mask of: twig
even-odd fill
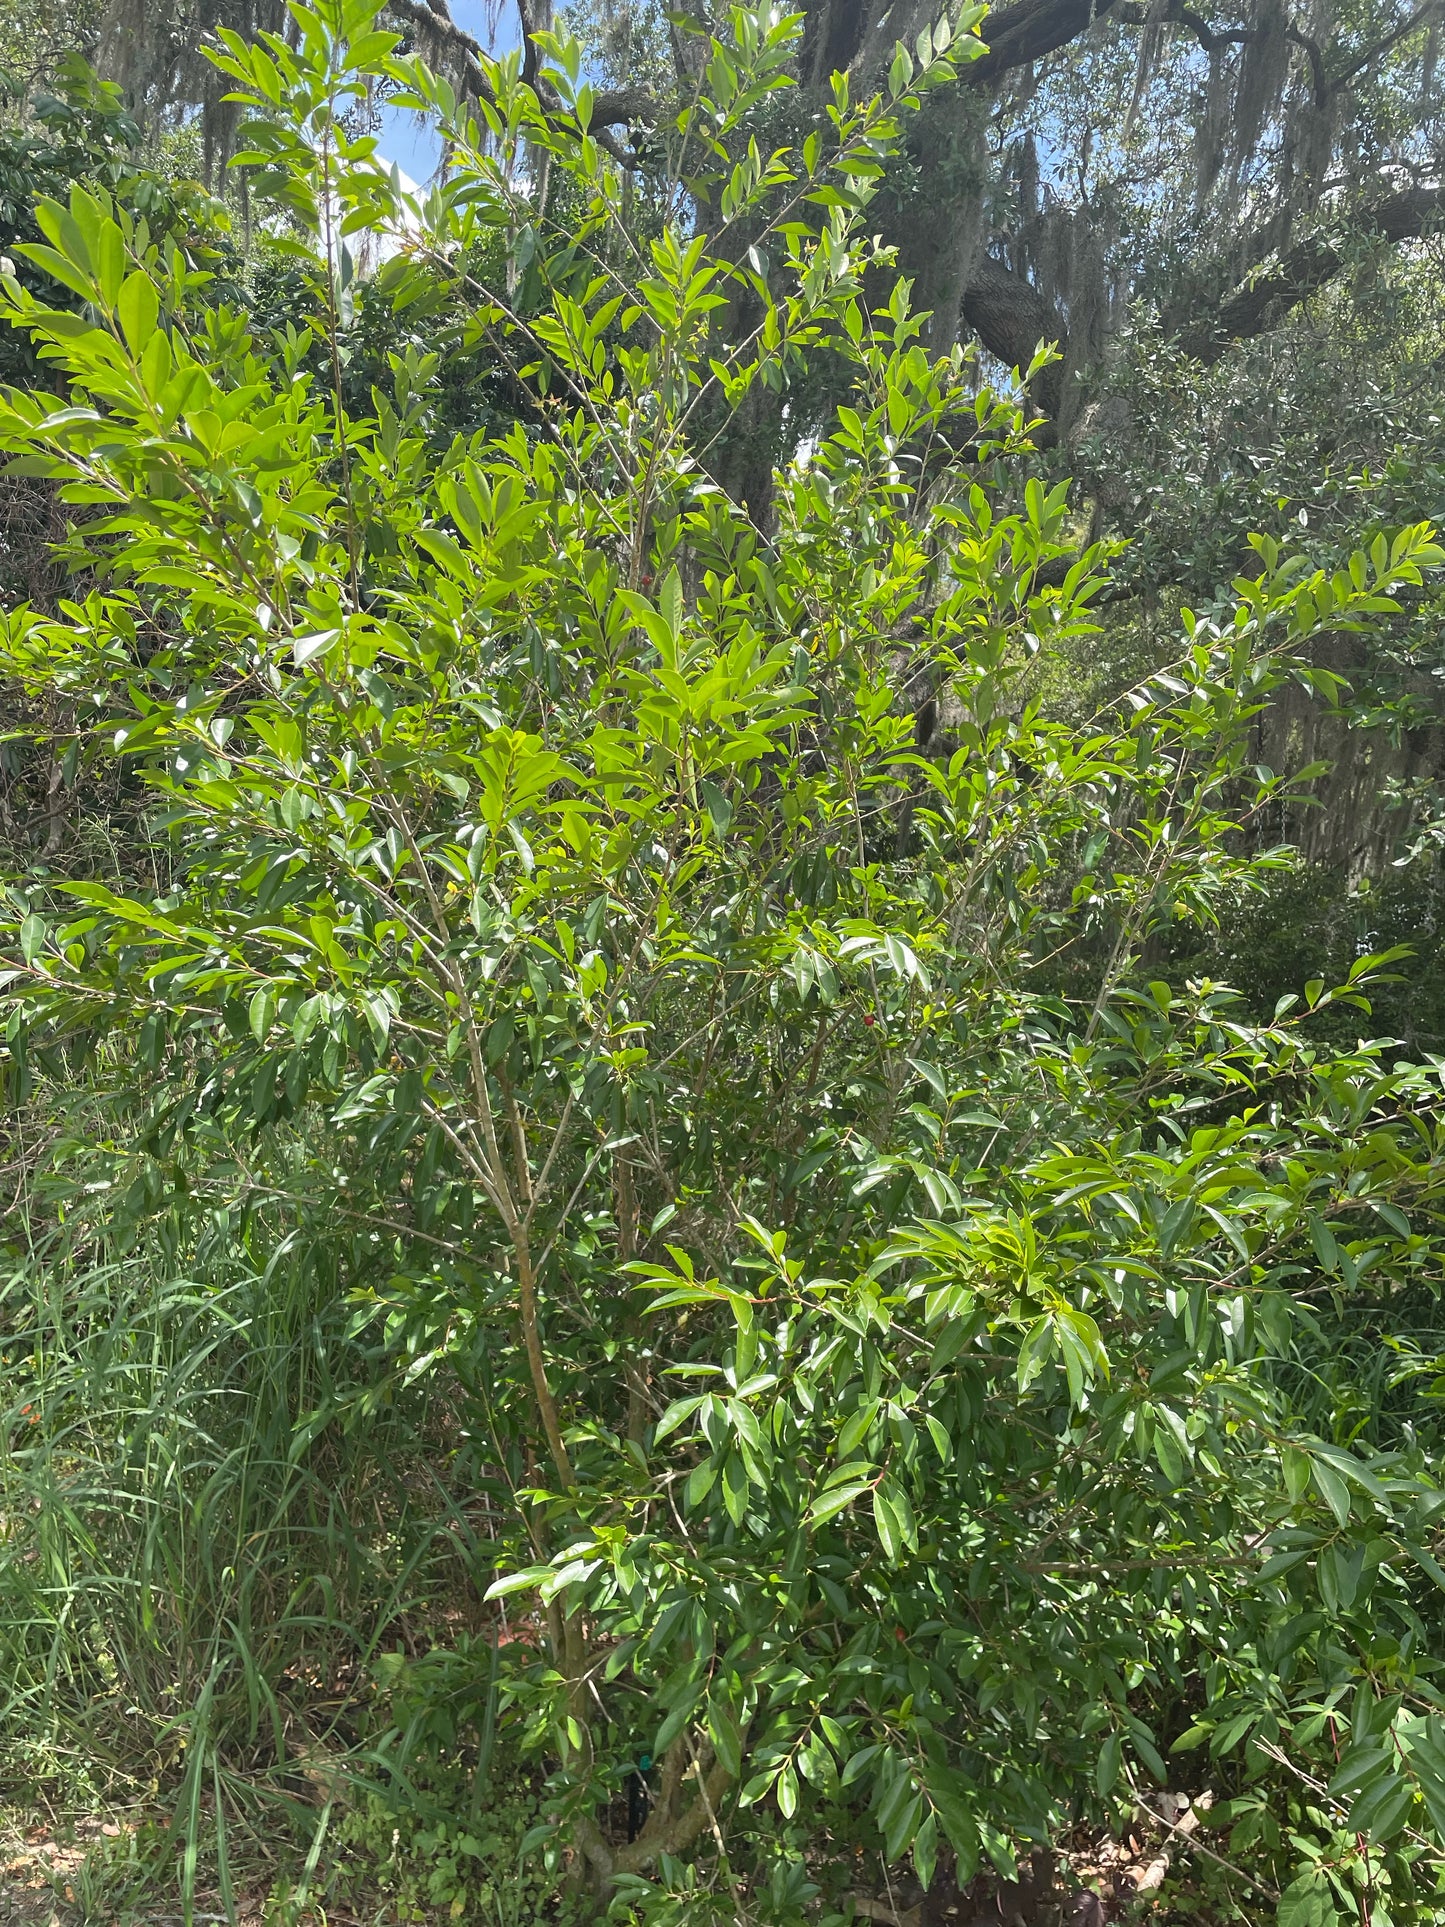
[[[1195,1824],[1193,1828],[1167,1820],[1141,1799],[1140,1809],[1152,1820],[1186,1840],[1191,1847],[1204,1855],[1275,1902],[1280,1898],[1279,1891],[1207,1846],[1196,1837],[1197,1817],[1192,1806],[1185,1815],[1185,1819],[1193,1819]]]
[[[727,1853],[723,1836],[713,1803],[708,1792],[700,1759],[688,1736],[688,1749],[691,1756],[691,1772],[697,1783],[699,1795],[718,1851],[719,1861],[733,1901],[737,1927],[746,1927],[746,1915],[741,1893]]]

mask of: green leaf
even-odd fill
[[[733,806],[722,790],[712,780],[703,778],[700,787],[708,816],[715,834],[720,840],[725,837],[733,819]]]
[[[489,1585],[483,1596],[488,1601],[526,1590],[537,1590],[550,1575],[552,1568],[545,1566],[534,1566],[498,1578]]]
[[[1411,1540],[1405,1540],[1405,1549],[1436,1586],[1445,1592],[1445,1571],[1428,1550],[1421,1545]]]
[[[881,1548],[890,1564],[897,1564],[904,1545],[902,1532],[890,1491],[884,1482],[874,1489],[872,1501],[875,1527]]]
[[[728,1705],[709,1700],[706,1718],[707,1730],[719,1762],[733,1779],[739,1778],[742,1770],[741,1733],[735,1714]]]
[[[1169,1425],[1161,1420],[1154,1427],[1152,1445],[1154,1455],[1165,1478],[1171,1486],[1178,1486],[1183,1475],[1184,1463]]]
[[[48,933],[46,922],[39,914],[32,912],[25,916],[19,927],[19,937],[21,953],[26,964],[32,965],[43,949]]]
[[[1329,1227],[1317,1213],[1311,1212],[1308,1216],[1308,1224],[1314,1249],[1322,1267],[1329,1273],[1339,1269],[1339,1253],[1335,1238]]]
[[[680,1427],[707,1402],[706,1395],[696,1395],[671,1403],[657,1423],[654,1434],[655,1441],[659,1443]]]
[[[936,1815],[931,1811],[925,1815],[914,1836],[912,1844],[912,1859],[916,1875],[925,1892],[930,1889],[936,1868],[938,1844],[938,1823]]]
[[[741,1525],[747,1508],[749,1483],[741,1454],[736,1450],[729,1452],[723,1463],[723,1494],[725,1508],[734,1525]]]
[[[1395,1838],[1408,1821],[1414,1801],[1414,1787],[1405,1776],[1387,1771],[1380,1773],[1363,1788],[1351,1808],[1349,1823],[1352,1830],[1369,1835],[1372,1840],[1382,1845]]]
[[[1276,1912],[1276,1927],[1336,1927],[1339,1918],[1326,1877],[1317,1869],[1301,1875],[1281,1892]]]
[[[1350,1518],[1351,1503],[1348,1489],[1344,1481],[1334,1469],[1317,1456],[1311,1460],[1311,1476],[1318,1491],[1341,1527],[1347,1526]]]
[[[136,271],[127,276],[121,288],[116,305],[118,316],[127,342],[133,353],[140,354],[148,345],[157,328],[159,317],[159,301],[149,275],[143,271]]]
[[[1377,1216],[1402,1239],[1408,1239],[1412,1236],[1410,1223],[1404,1212],[1388,1201],[1381,1199],[1370,1199],[1371,1207]]]
[[[1293,1446],[1285,1446],[1282,1450],[1282,1467],[1287,1491],[1291,1500],[1296,1503],[1303,1497],[1309,1486],[1312,1474],[1312,1461],[1307,1451]]]
[[[807,1515],[809,1523],[815,1526],[823,1524],[848,1508],[861,1496],[872,1489],[872,1479],[860,1479],[827,1489],[814,1500]]]
[[[298,669],[303,668],[326,655],[338,640],[342,632],[339,628],[329,628],[294,637],[291,646],[293,662]]]

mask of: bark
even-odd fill
[[[946,352],[957,338],[962,300],[976,261],[988,181],[985,103],[965,89],[949,87],[927,97],[908,137],[909,169],[901,171],[903,192],[885,190],[878,204],[878,215],[890,239],[898,245],[901,266],[912,282],[914,309],[932,315],[928,337],[934,352]]]
[[[962,81],[971,88],[989,88],[1000,75],[1031,63],[1071,43],[1114,7],[1116,0],[1018,0],[990,15],[985,27],[989,52],[963,70]],[[816,88],[825,88],[829,74],[888,58],[896,38],[911,38],[899,7],[863,5],[857,0],[816,0],[807,9],[803,56],[804,76]],[[421,43],[460,67],[467,85],[482,98],[490,94],[479,64],[483,48],[475,38],[456,25],[442,0],[388,0],[387,12],[414,29]],[[592,126],[605,129],[634,122],[652,124],[662,107],[646,89],[633,87],[600,92],[593,107]],[[547,0],[517,0],[524,41],[543,13],[551,17]],[[529,50],[529,80],[534,55]]]
[[[1385,727],[1361,728],[1300,684],[1286,685],[1253,725],[1250,758],[1277,770],[1298,769],[1319,761],[1329,767],[1311,787],[1313,806],[1284,795],[1257,831],[1260,843],[1289,842],[1307,863],[1339,872],[1349,879],[1385,873],[1410,823],[1409,811],[1392,807],[1392,789],[1420,782],[1435,787],[1445,781],[1445,733],[1432,721],[1393,732]],[[1367,677],[1370,665],[1370,647],[1359,636],[1334,634],[1319,637],[1311,652],[1312,661],[1354,683]],[[1403,677],[1403,695],[1414,700],[1421,715],[1438,714],[1439,684],[1427,674],[1418,671]]]
[[[56,756],[52,760],[47,789],[47,831],[39,853],[42,861],[50,862],[59,853],[64,841],[66,825],[65,793],[62,761]]]
[[[988,15],[982,30],[989,51],[963,71],[966,82],[974,86],[991,85],[1000,75],[1025,66],[1064,47],[1088,31],[1094,22],[1113,11],[1114,0],[1019,0]]]
[[[858,55],[870,26],[870,8],[853,0],[817,0],[806,7],[801,65],[806,84],[815,89],[826,89],[831,73],[850,69]]]
[[[931,345],[940,350],[965,329],[1006,366],[1027,368],[1041,342],[1058,344],[1060,358],[1034,378],[1030,399],[1047,421],[1038,438],[1044,445],[1066,433],[1081,398],[1069,374],[1068,321],[1035,284],[991,255],[975,258],[983,190],[943,177],[968,139],[966,101],[994,91],[1002,76],[1058,53],[1106,16],[1133,26],[1163,20],[1193,34],[1206,49],[1250,40],[1260,29],[1216,28],[1187,0],[1170,0],[1162,12],[1137,0],[1014,0],[991,14],[983,27],[989,51],[961,72],[959,86],[925,108],[925,120],[944,116],[946,140],[924,142],[919,152],[920,208],[900,210],[901,266],[915,281],[915,301],[935,314]],[[1300,243],[1245,283],[1165,322],[1188,354],[1209,365],[1220,360],[1234,342],[1262,335],[1341,272],[1349,256],[1343,237],[1316,236]],[[808,0],[801,62],[804,84],[816,92],[832,71],[871,68],[913,14],[911,6],[879,0]],[[720,482],[761,521],[767,519],[778,436],[771,396],[749,397],[720,450]],[[1429,233],[1445,212],[1445,191],[1438,185],[1403,189],[1353,218],[1352,233],[1393,245]],[[488,93],[477,41],[454,24],[443,0],[390,0],[389,11],[416,27],[418,40],[450,55],[478,96]],[[1294,27],[1286,32],[1307,58],[1317,102],[1340,89],[1364,66],[1413,31],[1441,1],[1427,3],[1339,74],[1327,74],[1320,46]],[[661,108],[645,88],[633,87],[601,92],[594,106],[591,125],[599,131],[653,122]],[[517,0],[525,33],[550,20],[550,0]],[[1287,228],[1287,219],[1268,216],[1255,234],[1260,258]]]
[[[958,319],[1005,365],[1026,367],[1041,342],[1057,342],[1063,358],[1036,377],[1031,398],[1056,429],[1064,427],[1068,328],[1063,317],[1035,285],[991,256],[973,261],[977,208],[965,209],[943,179],[925,178],[926,219],[911,223],[919,232],[903,234],[903,266],[918,282],[917,299],[935,314],[934,346],[945,346]],[[1290,250],[1277,264],[1204,312],[1179,317],[1178,338],[1188,353],[1208,364],[1218,360],[1233,342],[1258,336],[1339,273],[1347,258],[1342,242],[1315,236]],[[962,71],[950,119],[957,120],[957,100],[976,90],[992,91],[1001,76],[1047,57],[1079,38],[1104,16],[1139,26],[1157,12],[1135,0],[1016,0],[992,13],[984,26],[989,51]],[[830,72],[876,64],[880,49],[909,10],[871,0],[812,0],[808,6],[801,62],[806,85],[821,88]],[[487,95],[478,42],[455,25],[442,0],[390,0],[389,12],[416,28],[419,39],[460,62],[474,91]],[[1394,244],[1427,233],[1442,214],[1442,189],[1414,187],[1387,198],[1355,220],[1354,232]],[[1307,57],[1317,100],[1335,91],[1427,17],[1440,0],[1428,3],[1342,73],[1327,76],[1319,46],[1296,28],[1287,33]],[[730,491],[764,514],[774,452],[766,432],[740,435],[751,454],[734,456],[741,472],[725,479]],[[593,105],[592,126],[599,130],[652,122],[660,109],[645,88],[633,87],[601,92]],[[1215,28],[1186,0],[1172,0],[1159,18],[1194,34],[1206,48],[1247,40],[1255,30]],[[517,0],[525,34],[550,20],[550,0]],[[937,158],[937,143],[929,142],[923,155],[925,177]],[[1261,239],[1280,231],[1272,219],[1261,229]]]
[[[642,1319],[635,1312],[628,1320],[628,1340],[632,1353],[625,1367],[628,1387],[626,1438],[639,1452],[643,1452],[650,1413],[648,1369],[645,1360],[645,1332]],[[615,1170],[615,1206],[617,1225],[617,1258],[621,1291],[625,1294],[632,1291],[626,1268],[634,1258],[638,1247],[640,1214],[631,1160],[623,1153],[617,1160]]]
[[[968,277],[961,304],[962,317],[990,353],[1010,367],[1027,368],[1041,342],[1057,342],[1062,349],[1067,343],[1067,325],[1040,291],[1023,276],[987,256],[976,263]],[[1058,418],[1063,399],[1062,362],[1055,362],[1041,372],[1034,382],[1032,399],[1052,421]]]
[[[1428,235],[1445,224],[1445,187],[1437,184],[1405,189],[1354,214],[1348,235],[1313,236],[1292,248],[1272,267],[1199,313],[1173,319],[1172,331],[1187,354],[1209,366],[1218,362],[1236,342],[1253,339],[1281,323],[1290,311],[1336,278],[1349,263],[1351,237],[1395,246]],[[1011,366],[1026,366],[1040,340],[1055,341],[1066,350],[1069,334],[1064,320],[1031,281],[987,257],[974,265],[961,301],[961,316],[990,353]],[[1058,422],[1063,398],[1063,363],[1043,371],[1034,384],[1033,401],[1053,421]]]
[[[1135,4],[1131,1],[1115,7],[1115,17],[1128,24],[1141,27],[1164,23],[1181,25],[1187,28],[1207,52],[1214,52],[1232,45],[1245,46],[1261,42],[1274,30],[1268,27],[1215,29],[1194,9],[1175,0],[1162,15],[1155,14],[1150,6]],[[1323,53],[1316,41],[1293,26],[1283,28],[1283,38],[1303,50],[1310,65],[1312,90],[1317,107],[1325,105],[1333,89],[1326,72]]]
[[[665,1855],[684,1855],[705,1831],[732,1777],[717,1760],[700,1780],[694,1797],[679,1809],[677,1797],[686,1767],[686,1741],[679,1738],[663,1761],[658,1799],[637,1839],[623,1846],[612,1848],[591,1816],[578,1816],[572,1823],[573,1836],[594,1874],[594,1883],[604,1895],[618,1874],[643,1872]]]

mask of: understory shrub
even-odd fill
[[[675,119],[675,218],[641,248],[572,42],[546,36],[535,87],[515,59],[486,67],[489,98],[470,108],[376,26],[365,0],[295,7],[295,38],[222,36],[257,194],[285,210],[310,306],[267,334],[223,302],[194,319],[195,265],[98,192],[42,204],[30,260],[83,305],[5,282],[5,313],[45,358],[56,392],[3,398],[0,448],[62,491],[91,587],[55,614],[11,610],[0,634],[4,673],[67,718],[77,759],[117,758],[153,802],[143,854],[116,875],[72,863],[8,879],[3,980],[7,1092],[33,1118],[85,1066],[106,1109],[111,1221],[137,1243],[246,1213],[337,1282],[308,1360],[372,1343],[390,1362],[350,1415],[389,1424],[419,1386],[458,1410],[494,1613],[464,1654],[497,1674],[498,1729],[540,1776],[537,1838],[582,1908],[688,1920],[743,1906],[782,1922],[812,1903],[817,1842],[846,1842],[930,1881],[1003,1878],[1070,1825],[1111,1826],[1185,1773],[1235,1801],[1266,1788],[1266,1824],[1231,1808],[1260,1879],[1312,1923],[1352,1905],[1358,1872],[1425,1910],[1445,1836],[1437,1408],[1427,1395],[1383,1438],[1317,1397],[1327,1310],[1439,1276],[1440,1067],[1330,1029],[1392,959],[1364,955],[1257,1016],[1207,976],[1172,985],[1149,972],[1151,946],[1275,874],[1240,834],[1290,783],[1250,763],[1250,725],[1322,629],[1369,625],[1443,558],[1425,526],[1405,526],[1329,573],[1264,541],[1218,617],[1183,615],[1174,659],[1088,719],[1054,720],[1030,698],[1032,664],[1090,629],[1106,558],[1072,553],[1067,492],[1028,478],[1028,420],[957,351],[938,356],[867,227],[872,184],[922,94],[979,52],[967,17],[899,50],[884,94],[855,103],[840,76],[826,121],[770,155],[744,137],[749,109],[783,85],[798,21],[739,8],[705,41],[697,95]],[[166,1611],[208,1610],[174,1703],[178,1735],[243,1690],[263,1732],[280,1699],[254,1642],[361,1595],[320,1438],[328,1362],[261,1395],[265,1507],[302,1485],[342,1569],[250,1601],[238,1498],[223,1453],[190,1568],[165,1577]],[[435,444],[436,361],[410,342],[358,413],[342,375],[356,235],[395,244],[375,285],[399,310],[444,288],[537,403],[537,421]],[[782,405],[793,373],[824,354],[851,373],[851,400],[804,437],[753,519],[713,481],[709,423]],[[450,162],[434,192],[408,197],[347,113],[378,82],[440,118]],[[538,218],[526,184],[542,162],[569,177],[569,230]],[[411,1553],[361,1547],[391,1617]],[[455,1815],[424,1851],[468,1893]],[[128,1595],[142,1646],[159,1574]],[[209,1792],[190,1750],[183,1771],[193,1817]],[[243,1286],[265,1319],[272,1257]],[[146,1458],[132,1502],[144,1508],[165,1464]],[[183,1395],[174,1436],[199,1439]]]

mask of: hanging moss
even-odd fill
[[[1290,76],[1292,46],[1285,33],[1289,23],[1282,0],[1256,0],[1250,24],[1253,36],[1244,43],[1239,59],[1231,113],[1232,137],[1231,167],[1236,182],[1242,179],[1256,155],[1267,120],[1281,108]]]

